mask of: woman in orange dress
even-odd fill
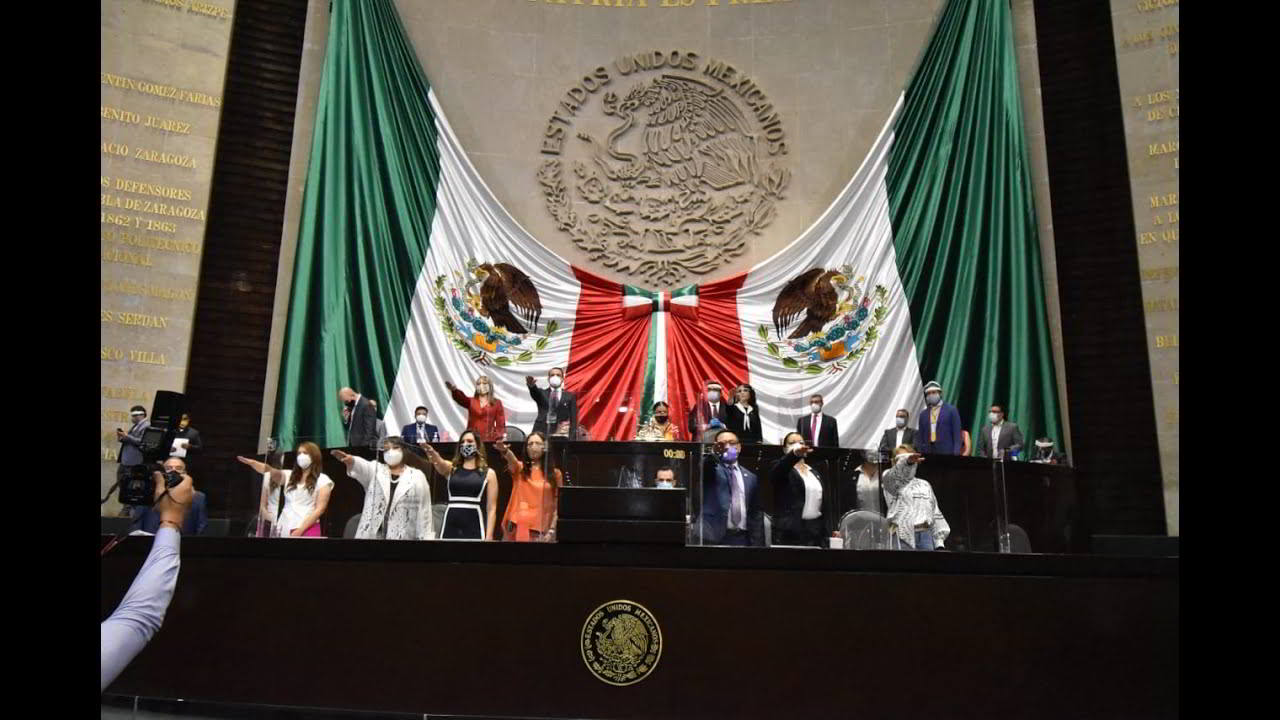
[[[456,403],[468,410],[468,421],[466,429],[475,432],[483,442],[491,442],[504,439],[506,434],[505,413],[502,402],[494,397],[492,381],[485,374],[475,378],[475,394],[469,398],[449,380],[445,383]]]
[[[504,541],[549,541],[554,538],[557,516],[557,503],[558,491],[563,483],[562,473],[559,469],[551,467],[546,452],[546,437],[541,431],[535,431],[528,436],[525,445],[526,460],[522,461],[501,441],[495,442],[495,446],[504,457],[511,472],[513,483],[512,491],[501,524]],[[546,479],[548,468],[551,480]]]

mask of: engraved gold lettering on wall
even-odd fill
[[[1119,89],[1125,108],[1124,115],[1140,286],[1147,334],[1154,409],[1161,421],[1157,438],[1166,493],[1166,519],[1170,534],[1178,534],[1177,471],[1178,415],[1179,279],[1178,244],[1181,239],[1181,198],[1179,190],[1179,142],[1180,95],[1178,69],[1180,31],[1177,0],[1111,0]]]
[[[155,96],[172,100],[215,108],[221,107],[222,97],[198,91],[102,71],[100,74],[101,84],[112,87]]]
[[[102,56],[106,61],[99,74],[100,152],[100,371],[103,412],[103,491],[114,481],[116,444],[113,429],[130,425],[127,408],[138,403],[149,409],[156,390],[184,391],[191,326],[208,216],[208,196],[222,101],[235,0],[101,0]],[[113,514],[115,501],[102,506],[105,513]]]
[[[582,75],[558,97],[544,126],[538,151],[549,158],[539,164],[536,175],[546,208],[556,224],[590,260],[661,287],[714,271],[745,252],[749,239],[771,224],[791,176],[784,160],[788,150],[781,115],[757,81],[726,62],[686,50],[650,49],[623,55]],[[689,112],[672,116],[652,109],[674,106],[690,108]]]

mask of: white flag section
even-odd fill
[[[898,273],[885,179],[900,98],[866,160],[820,218],[781,252],[750,270],[737,296],[737,312],[750,382],[756,390],[766,443],[777,443],[809,410],[809,395],[820,392],[825,398],[824,412],[838,418],[841,447],[875,447],[900,406],[916,413],[923,405],[910,312]],[[428,96],[437,121],[441,173],[428,253],[418,281],[386,423],[391,435],[412,420],[416,405],[429,407],[431,422],[455,439],[467,422],[467,411],[450,398],[444,383],[449,379],[471,396],[477,375],[487,375],[506,410],[506,423],[528,431],[537,413],[524,378],[532,374],[544,388],[548,369],[567,365],[582,286],[569,265],[526,232],[497,201],[464,153],[432,91]],[[481,311],[485,264],[515,265],[534,285],[542,314],[512,310],[527,332],[518,335]],[[667,397],[668,351],[666,313],[657,313],[651,331],[660,333],[655,349],[656,399]],[[785,318],[780,336],[774,324],[775,307]],[[701,315],[699,327],[725,319]],[[618,296],[619,319],[628,298]],[[678,300],[697,303],[694,296]]]
[[[753,268],[738,296],[738,311],[747,352],[750,379],[760,405],[765,443],[780,443],[785,432],[795,429],[798,417],[809,417],[809,396],[817,392],[824,396],[823,412],[838,419],[841,447],[877,447],[884,429],[893,427],[896,409],[906,407],[913,418],[924,404],[909,307],[898,272],[885,182],[895,122],[904,102],[901,95],[882,131],[859,170],[818,220],[781,252]],[[815,342],[815,333],[788,341],[787,336],[806,319],[803,312],[778,336],[773,324],[773,308],[789,282],[814,268],[835,271],[845,280],[826,284],[839,287],[836,319],[823,325],[821,342]],[[767,328],[768,340],[760,338],[760,327]],[[774,343],[776,354],[769,353],[768,343]]]
[[[422,404],[430,409],[429,421],[455,440],[467,424],[467,410],[451,400],[444,384],[449,379],[469,396],[474,392],[474,379],[483,373],[492,379],[494,394],[505,406],[507,423],[528,431],[536,416],[536,406],[526,386],[525,375],[533,375],[544,388],[549,368],[567,364],[580,285],[568,264],[537,241],[501,206],[464,153],[433,91],[427,95],[437,122],[440,178],[428,252],[417,285],[390,405],[384,418],[389,434],[398,434],[401,427],[413,421],[415,407]],[[492,365],[480,365],[456,344],[454,332],[462,334],[469,343],[489,343],[489,338],[476,329],[475,320],[492,329],[493,322],[472,305],[480,296],[479,281],[467,264],[473,260],[480,265],[504,263],[515,265],[534,282],[542,310],[538,325],[513,347],[495,337],[488,347],[516,357],[525,352],[533,354],[508,370]],[[547,337],[546,328],[554,320],[556,329]],[[448,331],[445,316],[454,322],[453,332]],[[445,301],[443,317],[436,299]],[[535,348],[539,340],[546,338],[543,348]]]

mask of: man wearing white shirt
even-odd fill
[[[401,436],[403,441],[416,449],[417,444],[421,442],[439,442],[439,429],[434,425],[427,423],[428,411],[425,406],[418,406],[415,410],[415,422],[405,425],[402,429]]]
[[[1019,427],[1014,423],[1005,419],[1003,406],[999,404],[994,404],[990,407],[988,421],[983,427],[979,435],[978,457],[1006,457],[1010,454],[1021,452],[1024,440],[1023,435]],[[994,456],[992,450],[995,449]]]
[[[916,430],[908,426],[910,414],[906,408],[901,408],[896,412],[895,427],[886,429],[879,444],[879,450],[885,454],[902,445],[914,445]]]

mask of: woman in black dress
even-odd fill
[[[754,389],[749,385],[744,383],[734,390],[733,403],[726,407],[726,426],[737,434],[741,442],[758,444],[762,442],[762,426]]]
[[[429,444],[420,443],[437,472],[448,477],[447,485],[449,501],[439,536],[441,540],[492,540],[494,535],[498,489],[496,474],[488,465],[483,444],[479,442],[475,431],[467,430],[461,434],[453,461],[445,461]]]
[[[825,527],[822,515],[823,488],[816,472],[807,465],[806,458],[811,449],[805,442],[801,433],[791,432],[784,437],[784,453],[774,466],[770,477],[775,499],[774,544],[783,545],[810,545],[823,548],[827,545]]]

